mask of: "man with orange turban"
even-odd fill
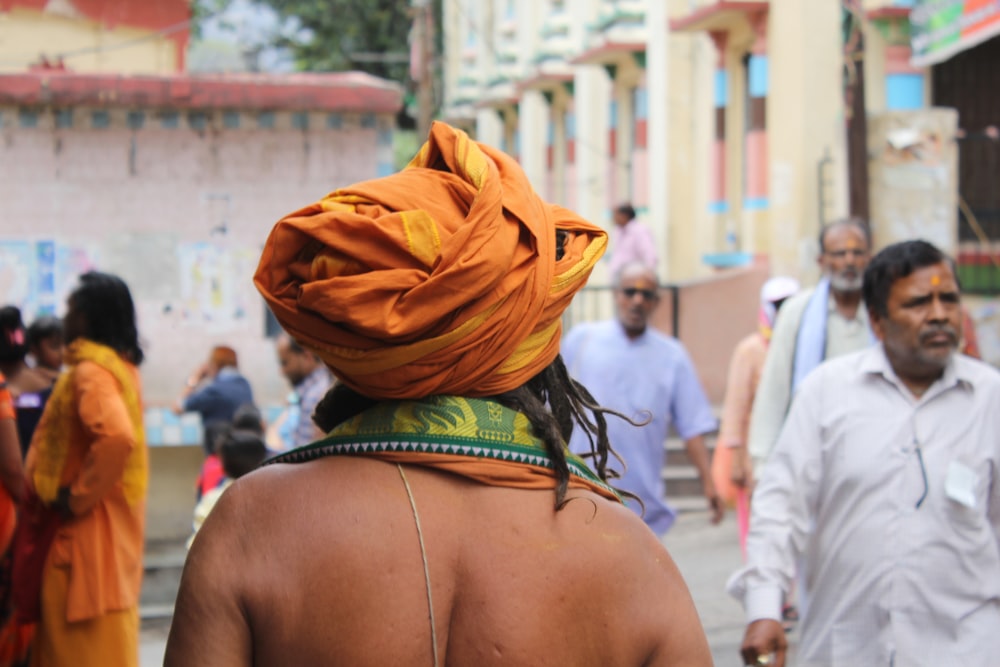
[[[567,210],[541,201],[514,160],[442,123],[434,124],[429,140],[405,170],[392,176],[343,188],[279,221],[268,240],[254,281],[288,334],[322,358],[340,381],[315,411],[325,439],[283,454],[228,488],[192,545],[178,597],[165,665],[351,664],[356,665],[532,664],[709,665],[712,661],[693,603],[668,553],[608,483],[605,414],[582,386],[570,379],[558,354],[562,313],[605,249],[606,234]],[[564,446],[575,424],[591,434],[594,470]]]

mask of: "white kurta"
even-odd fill
[[[779,619],[783,595],[801,562],[803,614],[798,665],[957,665],[986,667],[1000,664],[1000,374],[988,365],[957,354],[942,377],[917,401],[895,375],[880,345],[824,363],[801,384],[775,449],[762,470],[753,501],[747,566],[730,579],[729,593],[744,600],[749,621],[764,618]]]

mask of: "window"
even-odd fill
[[[207,127],[208,121],[208,117],[206,113],[202,111],[192,111],[187,114],[187,121],[190,128],[199,131],[203,130]]]
[[[143,128],[145,119],[145,113],[141,111],[129,111],[127,114],[127,125],[130,129],[137,130]]]
[[[175,111],[163,111],[160,116],[161,127],[164,129],[176,129],[179,125],[179,114]]]
[[[21,128],[33,128],[37,127],[38,121],[38,115],[37,111],[30,109],[20,109],[18,113],[18,123]]]
[[[105,110],[100,110],[92,112],[91,122],[92,129],[106,129],[110,127],[110,113]]]
[[[59,109],[55,111],[55,127],[62,129],[72,127],[72,109]]]

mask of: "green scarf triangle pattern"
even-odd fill
[[[416,401],[391,401],[381,402],[339,425],[323,439],[272,457],[266,463],[297,463],[331,455],[363,455],[373,452],[419,452],[429,455],[446,454],[519,463],[553,469],[553,465],[542,441],[533,434],[528,418],[522,413],[490,400],[450,396],[435,396]],[[617,493],[594,473],[582,458],[566,450],[567,463],[571,474],[602,488],[618,497]]]

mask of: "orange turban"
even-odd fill
[[[407,167],[397,174],[343,188],[277,222],[268,239],[254,280],[279,322],[294,339],[314,350],[346,385],[374,399],[411,399],[434,395],[491,396],[520,386],[551,363],[558,353],[562,314],[606,248],[607,234],[567,209],[541,201],[518,164],[502,152],[471,140],[465,133],[442,123],[434,123],[428,141]],[[564,255],[556,260],[556,230],[565,232]]]

